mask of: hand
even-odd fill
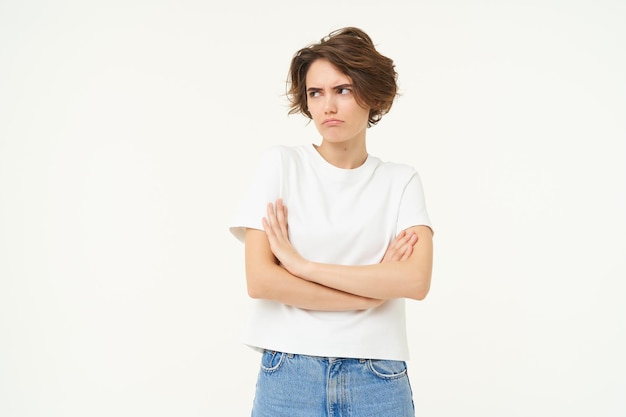
[[[262,223],[272,251],[274,255],[279,261],[284,268],[288,270],[291,274],[298,276],[297,272],[299,267],[306,261],[294,248],[289,240],[287,218],[287,207],[283,205],[282,199],[277,199],[275,209],[273,204],[269,203],[267,207],[267,217],[262,218]]]
[[[385,254],[380,263],[392,261],[402,261],[408,259],[412,253],[414,245],[418,239],[417,235],[411,231],[408,232],[403,229],[389,245]]]

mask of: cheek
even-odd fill
[[[369,109],[364,109],[360,107],[355,111],[358,116],[358,118],[363,120],[366,124],[369,118]]]
[[[308,105],[308,111],[311,116],[312,119],[316,119],[320,114],[320,110],[318,105],[317,107],[313,102],[312,105]]]

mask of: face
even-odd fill
[[[336,68],[328,61],[324,59],[318,59],[312,63],[306,75],[307,102],[308,110],[318,130],[325,141],[338,143],[340,142],[364,140],[368,123],[369,109],[361,107],[357,102],[353,93],[353,88],[350,78]]]

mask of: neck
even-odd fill
[[[353,169],[362,165],[366,160],[368,156],[365,141],[353,142],[341,142],[337,143],[325,141],[323,140],[320,146],[315,146],[317,150],[324,159],[331,164],[339,168],[346,169]]]

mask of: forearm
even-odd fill
[[[413,226],[402,232],[390,245],[380,263],[368,265],[348,265],[317,263],[307,260],[298,253],[289,240],[287,221],[287,209],[279,198],[275,210],[272,203],[268,204],[267,217],[262,220],[267,239],[262,243],[269,244],[270,253],[276,257],[290,274],[296,277],[344,292],[368,298],[378,299],[409,298],[421,300],[426,296],[429,290],[432,271],[432,230],[427,226]],[[412,250],[403,250],[408,244]],[[393,254],[390,261],[389,253]]]
[[[307,262],[298,275],[307,280],[342,291],[361,296],[380,299],[404,298],[423,299],[429,290],[430,282],[430,275],[421,271],[408,261],[396,261],[384,263],[358,266],[339,265]]]
[[[407,259],[386,261],[377,264],[354,266],[317,263],[304,260],[299,260],[295,263],[296,267],[292,272],[302,278],[326,286],[361,296],[379,299],[406,298],[421,300],[426,296],[429,290],[431,281],[433,252],[432,235],[430,228],[423,226],[416,226],[409,229],[410,233],[417,235],[411,254]]]
[[[279,265],[268,265],[262,268],[247,268],[248,293],[253,298],[268,299],[292,306],[310,310],[333,311],[363,310],[380,305],[383,301],[349,293],[310,281],[304,280],[291,274]]]

